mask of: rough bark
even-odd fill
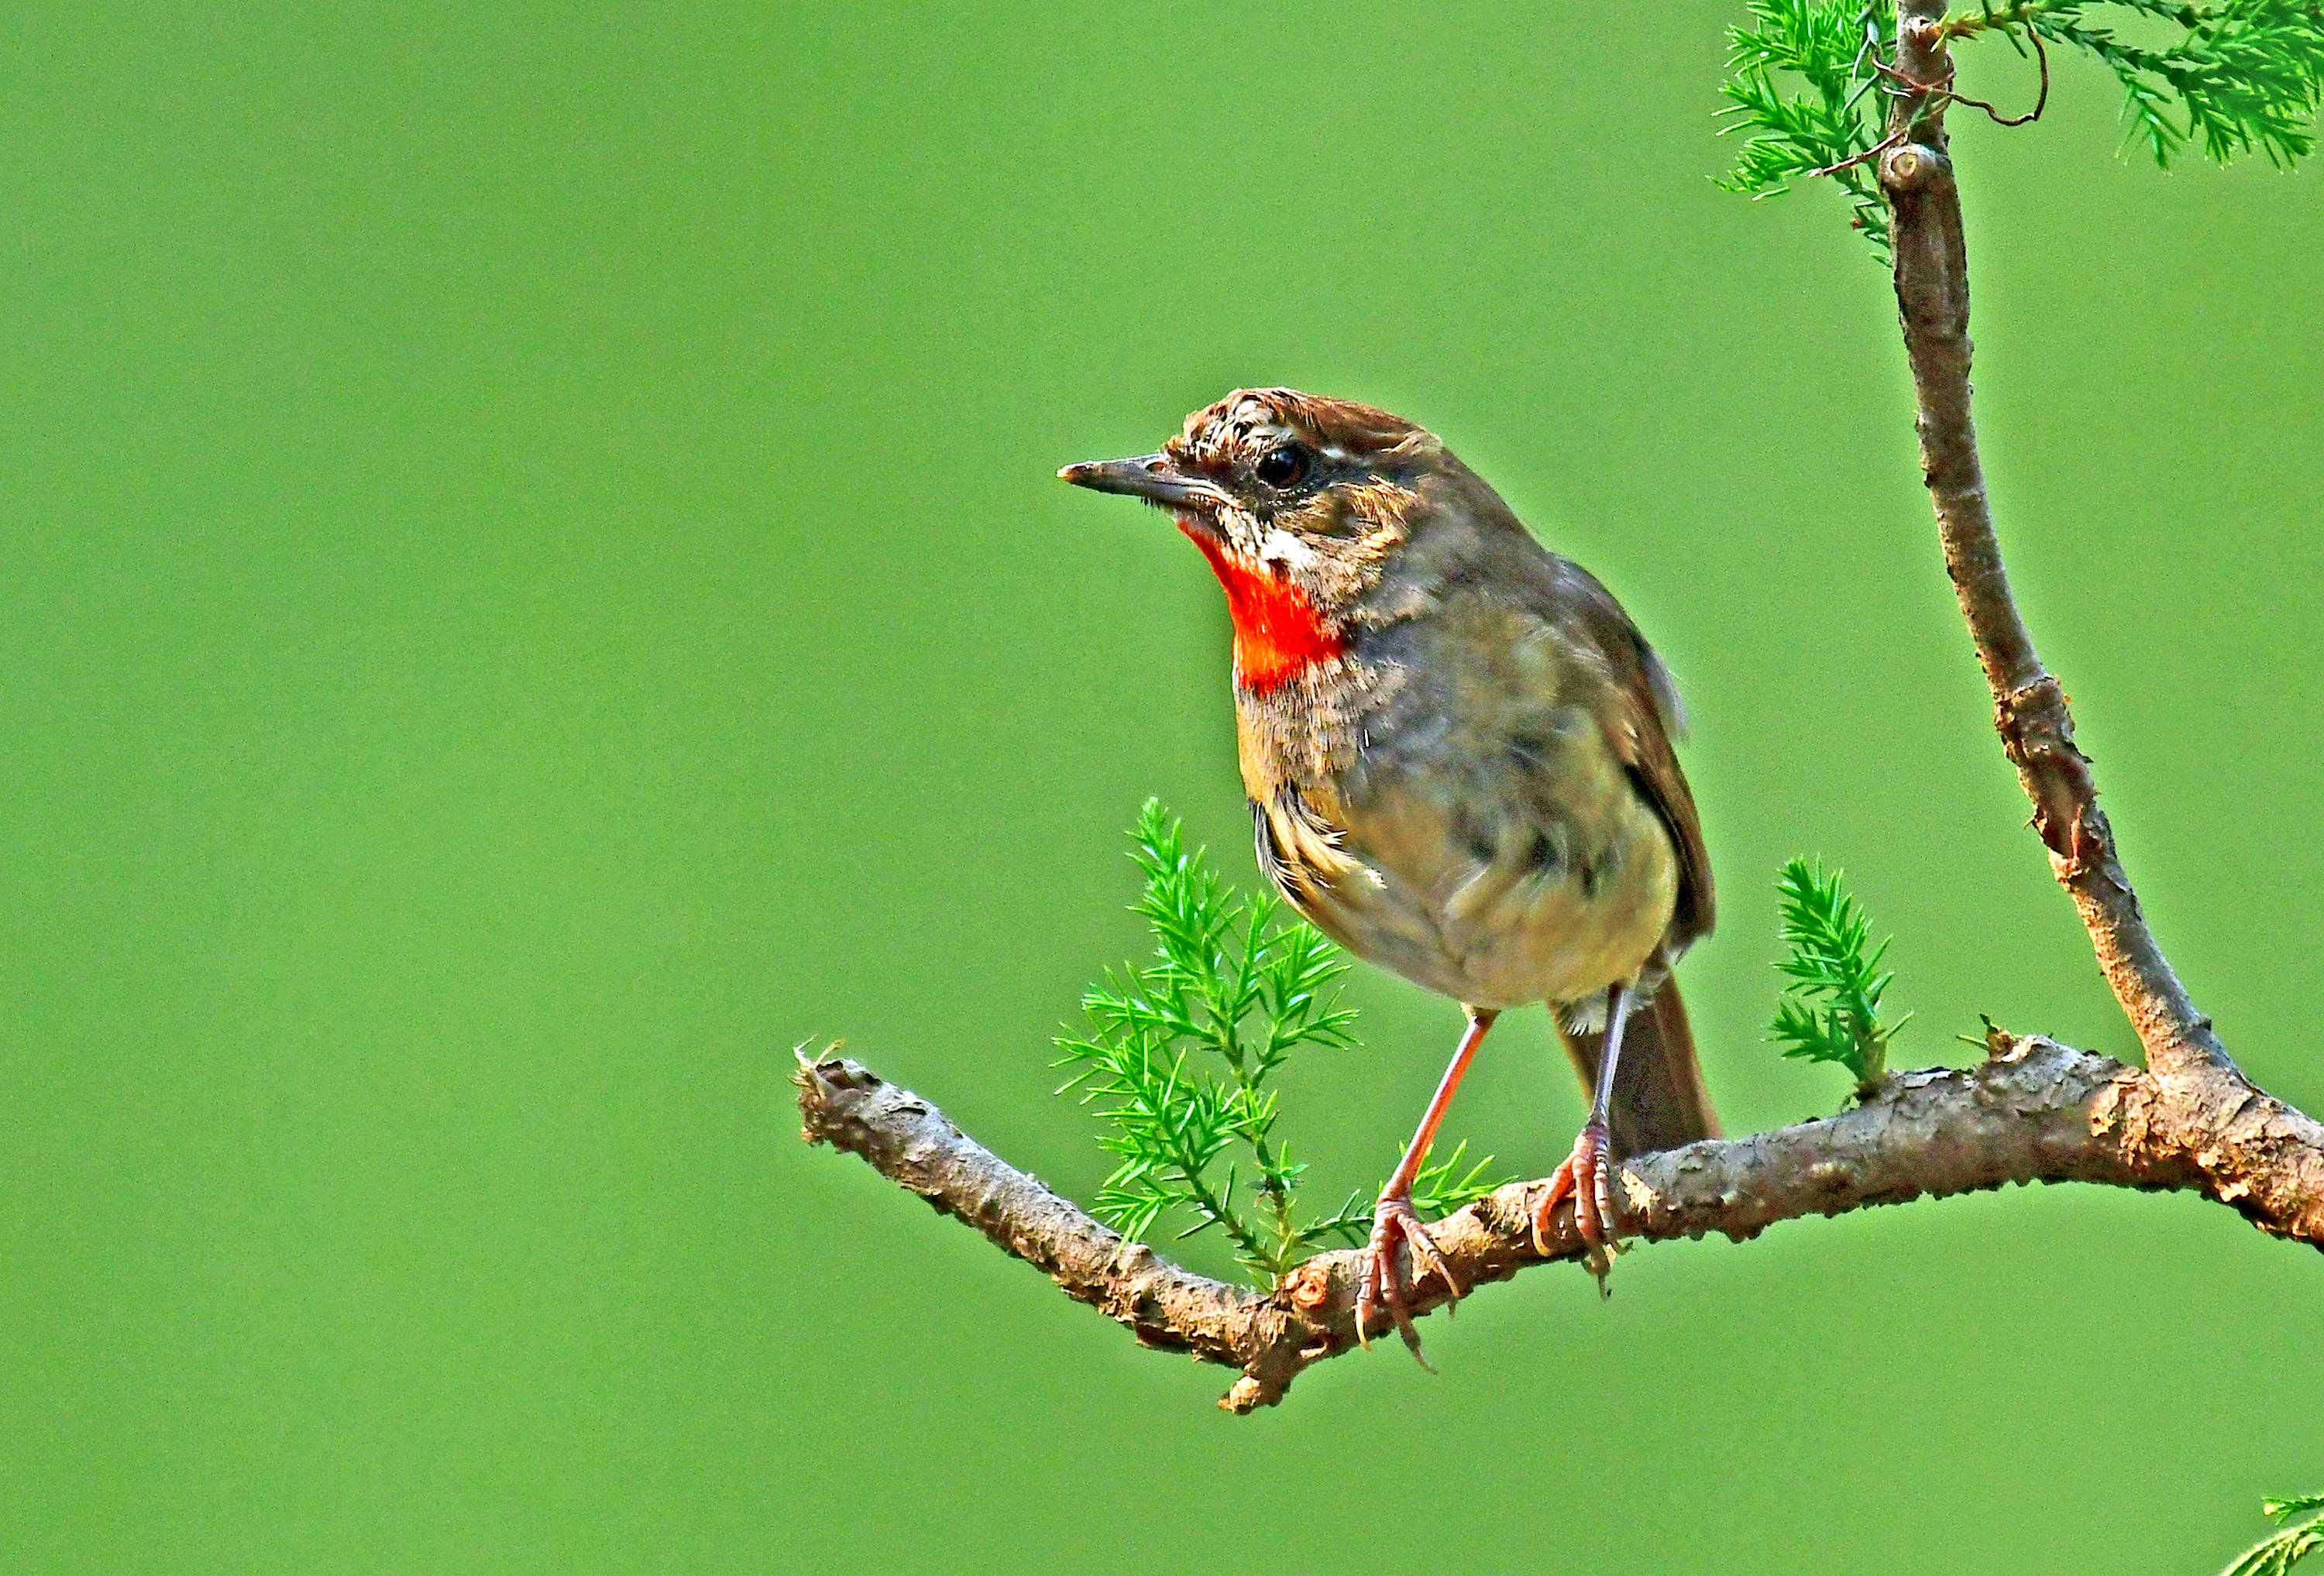
[[[1734,1140],[1711,1140],[1625,1161],[1618,1182],[1626,1226],[1638,1239],[1656,1240],[1718,1232],[1743,1241],[1776,1221],[2035,1181],[2077,1181],[2148,1189],[2193,1189],[2236,1208],[2269,1231],[2324,1247],[2324,1126],[2255,1091],[2232,1109],[2216,1109],[2187,1087],[2037,1037],[2000,1037],[1981,1066],[1897,1074],[1868,1100],[1840,1115]],[[806,1138],[847,1150],[1051,1276],[1066,1294],[1125,1325],[1139,1341],[1242,1370],[1220,1405],[1239,1413],[1277,1403],[1301,1370],[1357,1345],[1353,1310],[1360,1256],[1350,1249],[1316,1255],[1268,1295],[1197,1276],[1130,1241],[969,1138],[927,1101],[846,1059],[801,1056],[796,1080]],[[1433,1225],[1432,1234],[1456,1276],[1471,1289],[1535,1264],[1583,1257],[1568,1207],[1561,1210],[1545,1257],[1532,1244],[1531,1212],[1547,1179],[1512,1184]],[[1417,1316],[1450,1301],[1441,1279],[1421,1277],[1410,1305]],[[1390,1327],[1383,1313],[1369,1334]]]
[[[1971,414],[1969,293],[1965,231],[1942,121],[1951,77],[1940,0],[1906,0],[1899,8],[1898,77],[1914,88],[1898,93],[1892,110],[1889,135],[1906,140],[1879,159],[1878,174],[1891,210],[1895,288],[1915,393],[1922,466],[1936,517],[1945,563],[1996,705],[1996,728],[2029,800],[2055,875],[2077,905],[2104,975],[2140,1038],[2148,1067],[2158,1074],[2242,1082],[2208,1018],[2197,1010],[2152,933],[2122,863],[2086,757],[2077,748],[2067,694],[2043,663],[2015,602],[1992,519]]]
[[[1941,0],[1901,0],[1890,137],[1900,143],[1879,159],[1878,174],[1891,212],[1895,287],[1914,391],[1921,458],[1946,565],[1995,705],[1996,729],[2029,802],[2055,877],[2071,897],[2091,942],[2099,968],[2139,1038],[2154,1086],[2170,1090],[2169,1111],[2190,1114],[2196,1126],[2241,1123],[2266,1099],[2246,1081],[2177,975],[2149,926],[2101,807],[2089,762],[2076,745],[2068,694],[2043,663],[2014,599],[1991,513],[1971,413],[1969,288],[1963,214],[1943,124],[1952,76]],[[2298,1169],[2259,1167],[2249,1179],[2258,1219],[2301,1219],[2305,1194],[2269,1193]]]

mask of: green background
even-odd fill
[[[1161,518],[1054,482],[1059,463],[1146,449],[1230,386],[1277,381],[1376,401],[1426,422],[1622,596],[1682,677],[1724,924],[1685,970],[1713,1090],[1735,1131],[1831,1110],[1843,1082],[1770,1051],[1775,867],[1795,851],[1840,862],[1895,946],[1904,1064],[1966,1059],[1977,1015],[2130,1052],[1999,755],[1918,484],[1893,300],[1824,190],[1753,206],[1711,187],[1724,5],[1173,5],[10,7],[0,101],[0,1567],[12,1571],[1288,1570],[2208,1572],[2258,1532],[2257,1498],[2324,1484],[2324,1264],[2189,1197],[2016,1191],[1633,1254],[1603,1305],[1579,1272],[1532,1274],[1429,1327],[1438,1378],[1388,1349],[1328,1365],[1250,1420],[1211,1408],[1230,1375],[1154,1354],[848,1158],[800,1145],[784,1078],[793,1041],[834,1034],[1016,1162],[1086,1197],[1105,1164],[1046,1064],[1086,977],[1140,947],[1121,828],[1155,792],[1250,880],[1216,587]],[[2111,83],[2063,60],[2048,118],[2011,134],[1956,115],[1978,291],[1979,413],[2004,539],[2163,940],[2255,1078],[2313,1110],[2318,854],[2324,211],[2317,175],[2120,162]],[[1379,1176],[1412,1125],[1457,1028],[1449,1005],[1360,969],[1369,1048],[1298,1070],[1285,1120],[1331,1194]],[[1495,1037],[1450,1126],[1531,1175],[1563,1151],[1582,1103],[1537,1013]],[[2014,106],[2031,70],[1986,46],[1966,80]]]

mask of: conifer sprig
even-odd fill
[[[2324,1492],[2280,1500],[2263,1501],[2262,1513],[2279,1525],[2279,1530],[2262,1540],[2225,1569],[2221,1576],[2283,1576],[2308,1555],[2324,1548]],[[2310,1512],[2317,1513],[2293,1525],[2292,1518]]]
[[[2004,5],[1983,0],[1942,23],[1948,41],[1956,45],[1989,34],[2005,38],[2020,54],[2053,43],[2090,55],[2112,71],[2125,94],[2126,146],[2144,145],[2163,167],[2191,148],[2221,163],[2255,152],[2283,169],[2313,152],[2319,110],[2324,108],[2324,0],[2019,0]],[[1722,131],[1749,134],[1720,186],[1757,198],[1779,195],[1801,178],[1829,177],[1843,190],[1851,220],[1885,262],[1888,251],[1886,216],[1870,157],[1885,142],[1891,99],[1903,89],[1894,77],[1895,7],[1889,0],[1748,0],[1753,25],[1730,29]]]
[[[2312,0],[2225,0],[2210,5],[2175,4],[2168,0],[2053,0],[2008,7],[1990,19],[1964,16],[1960,37],[1991,27],[2016,39],[2028,28],[2040,37],[2081,49],[2109,67],[2125,90],[2126,147],[2144,143],[2162,168],[2193,145],[2220,163],[2256,152],[2282,169],[2313,151],[2319,103],[2324,103],[2324,6]],[[2107,12],[2136,14],[2168,35],[2161,42],[2135,43],[2103,18]]]
[[[1851,226],[1863,232],[1882,258],[1888,251],[1886,207],[1865,156],[1883,137],[1889,100],[1877,90],[1877,63],[1894,54],[1894,6],[1858,0],[1748,0],[1756,26],[1730,28],[1722,134],[1748,131],[1733,170],[1716,181],[1722,189],[1759,198],[1782,195],[1795,179],[1828,174],[1846,194]],[[1802,91],[1784,92],[1786,78],[1802,83]]]
[[[1149,799],[1132,834],[1132,857],[1145,877],[1138,911],[1158,943],[1152,962],[1111,972],[1083,998],[1091,1033],[1057,1038],[1068,1083],[1105,1123],[1098,1142],[1120,1160],[1093,1203],[1096,1212],[1133,1239],[1168,1222],[1182,1239],[1216,1229],[1245,1267],[1272,1283],[1320,1247],[1364,1241],[1372,1212],[1360,1194],[1323,1219],[1301,1220],[1296,1193],[1306,1163],[1296,1160],[1277,1131],[1281,1101],[1271,1082],[1293,1053],[1304,1046],[1351,1047],[1355,1010],[1336,1004],[1336,982],[1348,966],[1338,948],[1305,923],[1282,917],[1277,902],[1238,895],[1210,868],[1203,849],[1186,850],[1179,822]],[[1462,1170],[1466,1146],[1456,1146],[1448,1159],[1425,1170],[1414,1195],[1423,1212],[1443,1212],[1492,1191],[1489,1158]]]
[[[1880,967],[1892,938],[1871,945],[1869,921],[1843,885],[1841,873],[1796,857],[1784,866],[1779,877],[1780,933],[1790,954],[1775,966],[1790,979],[1769,1029],[1769,1037],[1784,1046],[1784,1056],[1841,1064],[1855,1076],[1858,1095],[1868,1094],[1884,1080],[1886,1046],[1911,1016],[1886,1024],[1879,1017],[1880,1000],[1895,975]]]

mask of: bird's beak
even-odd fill
[[[1223,502],[1224,499],[1209,481],[1180,472],[1164,454],[1158,453],[1105,462],[1088,462],[1065,466],[1056,474],[1069,484],[1100,492],[1134,496],[1167,508],[1190,509]]]

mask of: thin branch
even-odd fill
[[[2019,127],[2038,120],[2044,111],[2050,89],[2050,69],[2044,45],[2039,32],[2029,29],[2027,34],[2033,44],[2040,69],[2040,84],[2036,104],[2030,111],[2013,117],[2003,115],[1992,103],[1947,89],[1947,97],[1953,102],[1961,103],[1981,110],[1997,125],[2006,128]]]
[[[1945,561],[1997,706],[1996,727],[2034,809],[2034,824],[2050,853],[2053,872],[2077,905],[2106,978],[2138,1035],[2150,1069],[2160,1074],[2209,1075],[2242,1083],[2209,1019],[2197,1010],[2145,923],[2098,797],[2088,759],[2076,748],[2067,696],[2042,662],[2014,601],[1991,518],[1970,413],[1969,296],[1961,212],[1941,122],[1952,69],[1946,54],[1941,0],[1902,0],[1896,72],[1919,90],[1900,95],[1892,112],[1890,133],[1907,132],[1913,140],[1885,155],[1877,168],[1892,216],[1895,284],[1916,396],[1922,464],[1936,515]]]
[[[2016,128],[2038,120],[2044,111],[2050,88],[2050,72],[2046,51],[2039,34],[2028,32],[2039,62],[2040,83],[2036,104],[2031,111],[2015,116],[2004,116],[1993,103],[1960,93],[1952,86],[1957,78],[1957,66],[1947,60],[1944,78],[1935,81],[1923,80],[1895,66],[1877,60],[1872,62],[1875,72],[1900,85],[1899,97],[1920,105],[1960,103],[1983,111],[1997,126]],[[1858,159],[1876,152],[1902,144],[1915,129],[1911,118],[1892,116],[1892,126],[1884,141]],[[1844,168],[1858,161],[1853,159],[1831,169]],[[1967,36],[1950,32],[1946,36]],[[1926,107],[1921,112],[1925,122]]]
[[[1809,178],[1831,176],[1871,161],[1901,145],[1906,139],[1903,133],[1892,133],[1878,143],[1844,160],[1805,172]]]
[[[2193,1089],[2038,1037],[1997,1035],[1981,1066],[1894,1075],[1868,1101],[1837,1116],[1735,1140],[1711,1140],[1625,1161],[1619,1182],[1626,1224],[1638,1239],[1655,1240],[1719,1232],[1744,1241],[1776,1221],[2037,1181],[2077,1181],[2145,1189],[2192,1189],[2236,1209],[2268,1231],[2324,1248],[2324,1125],[2255,1091],[2223,1113]],[[1220,1405],[1239,1413],[1277,1403],[1301,1370],[1356,1346],[1353,1309],[1360,1255],[1342,1249],[1306,1259],[1269,1295],[1195,1275],[1120,1235],[968,1138],[931,1104],[848,1060],[800,1055],[795,1081],[807,1139],[843,1148],[1050,1276],[1067,1295],[1127,1326],[1140,1342],[1242,1370]],[[1530,1217],[1545,1179],[1508,1184],[1434,1224],[1431,1232],[1455,1275],[1471,1289],[1538,1263],[1583,1257],[1568,1208],[1558,1214],[1546,1257],[1533,1249]],[[1416,1286],[1411,1311],[1422,1314],[1449,1301],[1433,1274]]]

